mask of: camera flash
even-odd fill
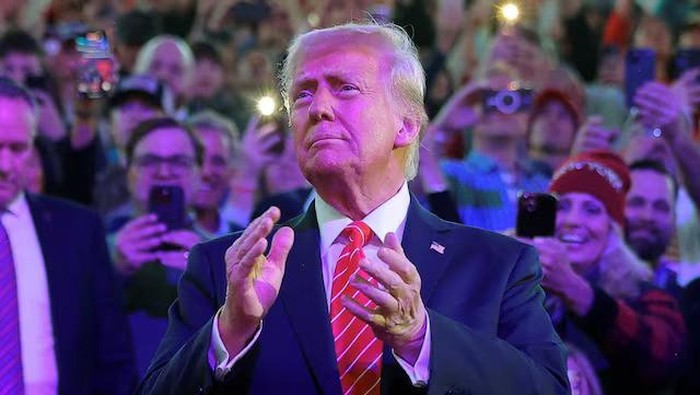
[[[257,108],[260,114],[264,116],[270,116],[276,111],[277,107],[276,101],[270,96],[263,96],[258,100],[257,104]]]
[[[507,22],[511,23],[516,22],[520,15],[519,7],[513,3],[507,3],[500,8],[500,12],[503,19]]]

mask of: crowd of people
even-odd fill
[[[12,328],[0,332],[21,335],[17,347],[0,335],[0,350],[20,366],[20,378],[7,393],[131,393],[146,375],[165,335],[185,341],[185,330],[210,321],[211,315],[188,306],[194,317],[171,309],[184,286],[215,313],[218,294],[204,292],[206,273],[186,271],[190,251],[201,243],[258,225],[254,218],[273,217],[283,223],[327,200],[325,184],[297,162],[306,160],[290,125],[295,125],[291,81],[279,80],[290,43],[299,34],[352,21],[392,22],[407,31],[418,50],[426,82],[423,104],[427,117],[414,152],[408,149],[405,179],[412,198],[440,219],[506,235],[534,248],[539,256],[544,307],[567,350],[568,379],[573,394],[700,394],[700,112],[700,2],[672,2],[520,0],[518,17],[503,17],[503,4],[482,0],[291,0],[287,1],[197,0],[31,0],[0,5],[0,285],[15,306]],[[77,94],[85,63],[75,39],[93,30],[104,30],[110,46],[116,82],[95,98]],[[554,234],[529,238],[515,233],[521,192],[552,193],[558,198]],[[629,91],[635,76],[627,56],[637,50],[652,50],[655,77]],[[367,130],[389,123],[377,109],[364,109],[363,115],[339,120]],[[682,67],[679,53],[698,50],[698,64]],[[260,97],[272,98],[271,113],[262,114],[257,106]],[[486,296],[493,286],[464,278],[464,286],[481,286]],[[207,254],[195,249],[199,261],[212,266]],[[391,89],[410,89],[410,82],[398,81]],[[442,254],[445,246],[435,242],[430,248]],[[430,330],[440,330],[439,322],[431,317]],[[337,81],[339,94],[352,87]],[[210,285],[223,293],[227,282]],[[5,275],[18,279],[6,287]],[[167,210],[182,206],[183,214]]]

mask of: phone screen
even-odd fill
[[[629,50],[626,56],[625,67],[625,84],[626,102],[628,107],[632,107],[634,103],[634,96],[639,88],[647,82],[655,79],[656,62],[655,58],[655,54],[653,50],[646,48],[635,48]]]
[[[518,198],[518,207],[516,223],[516,236],[531,238],[536,237],[549,237],[555,235],[556,220],[556,216],[558,201],[555,195],[547,193],[538,193],[522,192]]]
[[[107,36],[105,35],[104,31],[90,31],[86,33],[78,36],[75,38],[76,50],[81,54],[81,60],[77,72],[78,77],[77,86],[78,93],[83,97],[92,99],[101,98],[107,96],[116,85],[117,75],[116,65]]]

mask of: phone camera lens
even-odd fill
[[[532,198],[529,198],[525,201],[524,206],[525,210],[528,212],[532,212],[536,211],[537,208],[537,204],[536,200]]]

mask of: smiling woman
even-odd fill
[[[680,362],[679,354],[685,334],[683,321],[674,298],[648,283],[652,273],[631,251],[624,243],[622,235],[625,197],[630,185],[629,170],[620,157],[608,151],[593,151],[572,157],[555,172],[550,189],[559,196],[555,238],[535,239],[534,244],[539,253],[544,275],[542,282],[547,294],[547,306],[562,338],[582,350],[591,362],[599,375],[606,393],[625,393],[646,394],[668,385],[672,380]]]

